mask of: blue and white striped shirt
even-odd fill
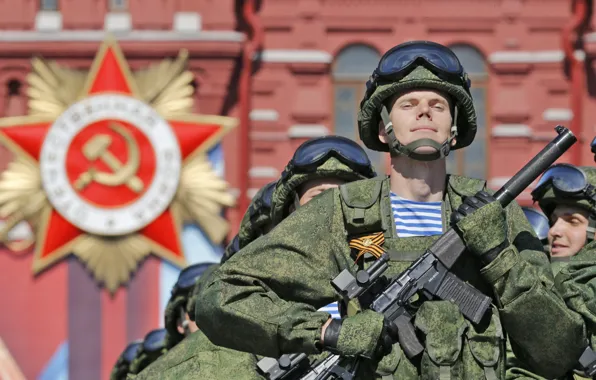
[[[407,200],[391,192],[391,202],[393,214],[397,232],[399,237],[426,236],[438,235],[442,233],[442,202],[419,202]],[[318,310],[330,313],[333,318],[338,319],[340,318],[337,301]]]
[[[398,196],[392,192],[391,199],[392,210],[398,236],[400,237],[427,236],[442,234],[442,210],[441,208],[442,202],[420,202],[407,200]]]
[[[339,319],[341,318],[338,307],[338,302],[334,302],[318,310],[319,311],[321,311],[329,313],[333,319]]]

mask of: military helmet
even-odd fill
[[[462,148],[472,144],[477,130],[477,119],[470,91],[470,80],[459,60],[453,51],[445,46],[429,41],[411,41],[395,46],[383,56],[366,85],[366,93],[360,105],[358,124],[360,138],[368,148],[377,151],[393,152],[421,160],[431,160],[448,155],[450,150]],[[421,139],[404,146],[395,139],[386,103],[396,95],[411,90],[422,90],[424,89],[438,90],[450,96],[454,104],[452,135],[445,143],[439,144],[429,139]],[[378,135],[380,121],[383,121],[389,137],[391,146],[380,141]],[[437,154],[418,154],[413,151],[423,145],[436,147]],[[451,146],[452,138],[456,138],[455,146]]]
[[[147,334],[143,340],[142,344],[139,348],[130,366],[129,374],[138,374],[167,351],[167,329],[154,329]]]
[[[135,357],[143,342],[142,340],[138,340],[130,343],[120,355],[118,358],[116,363],[111,372],[110,376],[110,380],[126,380],[127,375],[130,370],[130,366]]]
[[[344,137],[332,135],[308,140],[299,146],[278,181],[273,194],[273,205],[271,216],[273,225],[280,223],[289,213],[290,204],[296,204],[297,192],[300,186],[309,181],[324,178],[335,178],[344,180],[348,182],[375,177],[376,173],[365,151],[355,142]]]
[[[238,234],[239,238],[239,250],[254,240],[264,234],[269,228],[271,224],[271,210],[273,206],[273,194],[277,181],[268,183],[264,186],[255,194],[242,220]]]
[[[541,177],[532,193],[533,200],[538,202],[539,206],[546,216],[550,219],[557,205],[565,205],[577,207],[587,210],[589,214],[589,224],[587,228],[587,240],[592,241],[596,230],[596,168],[587,166],[578,167],[568,164],[556,164],[547,169]]]
[[[221,261],[222,264],[242,248],[254,240],[268,232],[272,226],[271,219],[272,200],[274,191],[277,181],[266,184],[255,195],[241,221],[238,234],[233,238],[224,251]]]
[[[237,253],[240,249],[240,243],[239,236],[237,233],[233,238],[231,242],[227,245],[224,251],[224,253],[221,259],[221,264],[225,263],[227,260]]]
[[[557,205],[562,204],[579,207],[591,212],[595,211],[593,202],[591,200],[588,196],[564,196],[566,195],[558,191],[554,186],[549,186],[539,193],[535,192],[542,184],[540,183],[552,168],[576,168],[581,170],[585,176],[587,183],[593,186],[596,186],[596,168],[587,166],[577,167],[567,164],[559,164],[548,169],[544,174],[533,192],[534,200],[537,201],[540,207],[545,214],[549,218]]]
[[[208,268],[214,264],[208,263],[199,263],[187,267],[182,270],[171,292],[171,296],[169,300],[164,314],[165,324],[165,328],[167,331],[167,341],[166,346],[169,349],[179,343],[185,336],[178,331],[178,321],[182,310],[187,311],[187,303],[195,283]]]

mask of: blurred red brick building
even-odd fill
[[[555,124],[568,124],[573,117],[561,33],[573,13],[567,0],[425,0],[279,0],[258,2],[257,12],[264,35],[263,50],[255,55],[250,114],[250,157],[248,196],[278,176],[296,147],[307,138],[335,133],[357,139],[356,112],[367,79],[383,52],[404,40],[429,39],[454,47],[471,77],[480,126],[474,145],[449,157],[450,171],[476,177],[486,177],[492,187],[499,187],[553,136]],[[74,67],[87,68],[108,31],[115,35],[133,70],[177,53],[182,47],[190,52],[190,68],[196,76],[196,112],[239,116],[238,91],[242,48],[246,40],[240,0],[11,0],[0,2],[0,116],[13,116],[27,113],[27,75],[33,54]],[[128,341],[136,338],[154,327],[155,306],[145,286],[155,273],[155,263],[145,263],[128,290],[128,300],[107,314],[96,308],[83,316],[72,314],[75,303],[81,310],[89,295],[77,285],[86,272],[61,263],[32,282],[29,256],[14,257],[0,252],[0,268],[10,268],[11,276],[0,275],[0,289],[22,288],[24,292],[0,298],[0,309],[14,311],[0,315],[0,335],[27,378],[45,378],[59,344],[69,339],[68,369],[70,378],[105,379],[116,356]],[[587,146],[594,133],[596,83],[591,53],[596,45],[596,34],[585,31],[585,51],[575,52],[584,63],[586,82],[582,95],[583,112],[580,135],[583,139],[581,164],[593,162]],[[239,132],[235,130],[223,142],[226,178],[238,194],[240,152]],[[387,169],[386,164],[375,152],[370,153],[380,172]],[[12,159],[3,147],[0,156],[0,169]],[[27,302],[17,308],[19,294],[27,294]],[[105,295],[96,295],[98,303],[110,303]],[[232,221],[244,210],[230,210]],[[125,313],[124,322],[112,313]],[[528,204],[527,194],[519,202]],[[66,312],[52,314],[55,308]]]

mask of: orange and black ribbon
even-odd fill
[[[356,261],[362,256],[367,253],[369,253],[377,258],[381,257],[385,253],[385,249],[381,246],[384,242],[384,234],[381,232],[373,234],[364,236],[357,238],[351,239],[349,242],[349,247],[358,251],[358,254],[355,260]]]

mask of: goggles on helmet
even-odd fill
[[[590,185],[584,172],[580,169],[572,165],[566,164],[556,164],[547,169],[542,176],[531,194],[534,201],[538,200],[552,187],[555,194],[563,197],[574,198],[586,198],[594,191],[594,187]]]
[[[591,151],[594,155],[594,160],[596,163],[596,136],[592,141],[590,145],[591,147]]]
[[[165,329],[157,329],[148,333],[145,338],[143,342],[143,348],[145,352],[150,353],[154,353],[159,351],[165,347],[166,342],[167,330]]]
[[[308,141],[301,145],[295,152],[288,166],[281,175],[281,179],[284,180],[292,173],[299,172],[311,172],[323,164],[328,158],[333,157],[337,159],[355,171],[365,176],[370,178],[376,175],[369,158],[364,150],[355,142],[347,138],[339,136],[328,136]]]
[[[194,285],[196,281],[205,271],[211,264],[196,264],[183,269],[180,273],[177,281],[173,287],[171,293],[172,295],[182,291],[190,290]]]
[[[413,69],[419,66],[423,66],[432,72],[438,77],[448,82],[459,84],[469,93],[471,82],[459,60],[453,51],[447,47],[440,44],[429,41],[411,41],[395,46],[384,54],[369,80],[366,84],[366,94],[364,98],[366,101],[374,92],[378,84],[384,82],[395,82],[400,80],[407,76]]]
[[[537,236],[541,240],[545,240],[548,236],[548,232],[550,227],[548,218],[545,215],[534,209],[526,207],[523,207],[523,212],[533,228]]]

